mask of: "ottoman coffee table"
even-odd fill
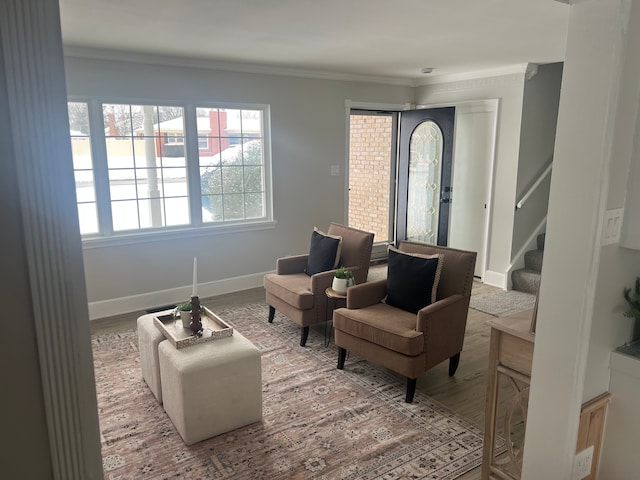
[[[167,315],[172,313],[172,309],[167,311],[143,315],[137,319],[137,328],[138,344],[141,368],[143,378],[159,403],[163,403],[161,385],[160,370],[158,356],[158,347],[159,343],[165,341],[165,337],[161,331],[154,325],[154,318],[159,315]]]
[[[217,339],[211,342],[201,343],[178,349],[170,341],[163,341],[158,344],[158,353],[163,407],[185,443],[189,445],[261,420],[262,412],[261,355],[257,347],[235,330],[232,336]]]

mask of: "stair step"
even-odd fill
[[[524,257],[525,265],[525,269],[535,271],[539,273],[541,272],[544,252],[541,250],[532,250],[526,252]]]
[[[537,294],[540,283],[540,273],[532,270],[524,269],[520,269],[512,272],[512,289],[533,294]]]
[[[538,235],[536,240],[537,244],[537,248],[540,250],[544,250],[545,240],[545,238],[546,234],[544,233]]]

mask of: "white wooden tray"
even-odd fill
[[[184,328],[179,317],[175,320],[171,314],[154,317],[154,322],[156,326],[173,345],[177,350],[188,346],[211,341],[221,338],[229,337],[233,335],[233,328],[223,320],[206,307],[202,307],[204,312],[201,314],[202,330],[202,336],[194,335],[190,329]]]

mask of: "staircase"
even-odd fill
[[[537,250],[531,250],[526,252],[524,257],[525,261],[525,268],[512,271],[512,289],[533,294],[537,294],[540,283],[541,272],[545,239],[545,234],[539,234],[536,240],[537,246]]]

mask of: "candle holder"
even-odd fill
[[[198,296],[191,296],[191,318],[190,329],[194,335],[199,335],[202,329],[201,314],[201,310],[200,301]]]

